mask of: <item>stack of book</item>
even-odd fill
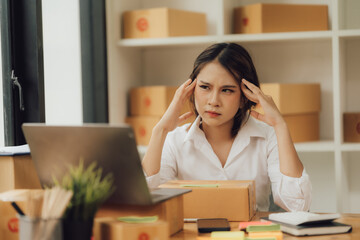
[[[316,235],[337,234],[351,232],[353,226],[334,221],[341,216],[338,214],[318,214],[307,212],[285,212],[283,213],[274,213],[269,215],[269,217],[261,218],[264,220],[273,222],[281,225],[281,231],[296,236]]]

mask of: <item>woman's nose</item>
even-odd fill
[[[210,93],[208,101],[208,105],[217,106],[219,106],[219,95],[216,91],[212,91],[214,92]]]

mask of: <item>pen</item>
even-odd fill
[[[11,204],[19,215],[24,216],[25,215],[23,211],[21,209],[15,202],[11,202]]]

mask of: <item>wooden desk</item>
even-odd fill
[[[343,223],[352,225],[352,231],[351,233],[331,235],[326,235],[306,237],[295,237],[284,233],[284,240],[330,240],[328,239],[335,240],[360,240],[360,214],[342,214],[342,217],[336,221]],[[199,235],[197,231],[197,227],[196,223],[185,223],[183,231],[177,233],[171,236],[170,240],[196,240],[196,236],[210,236],[210,234],[203,234]],[[258,220],[262,217],[266,216],[270,213],[257,213],[253,220]],[[230,224],[233,231],[238,230],[238,222],[231,222]]]

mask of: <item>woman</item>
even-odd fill
[[[269,206],[270,185],[272,189],[275,203],[288,211],[305,211],[309,210],[311,198],[311,184],[308,176],[296,152],[285,121],[270,96],[266,96],[260,89],[256,71],[251,58],[247,51],[239,45],[232,43],[219,43],[209,47],[200,54],[195,62],[193,71],[189,79],[178,88],[170,105],[158,124],[154,127],[147,151],[142,163],[150,187],[155,187],[162,183],[175,179],[194,180],[256,180],[256,194],[258,211],[267,211]],[[194,112],[197,116],[195,123],[177,126],[190,117],[193,113],[187,113],[179,117],[182,107],[190,99],[194,107]],[[264,115],[251,110],[251,107],[258,103],[263,107]]]

